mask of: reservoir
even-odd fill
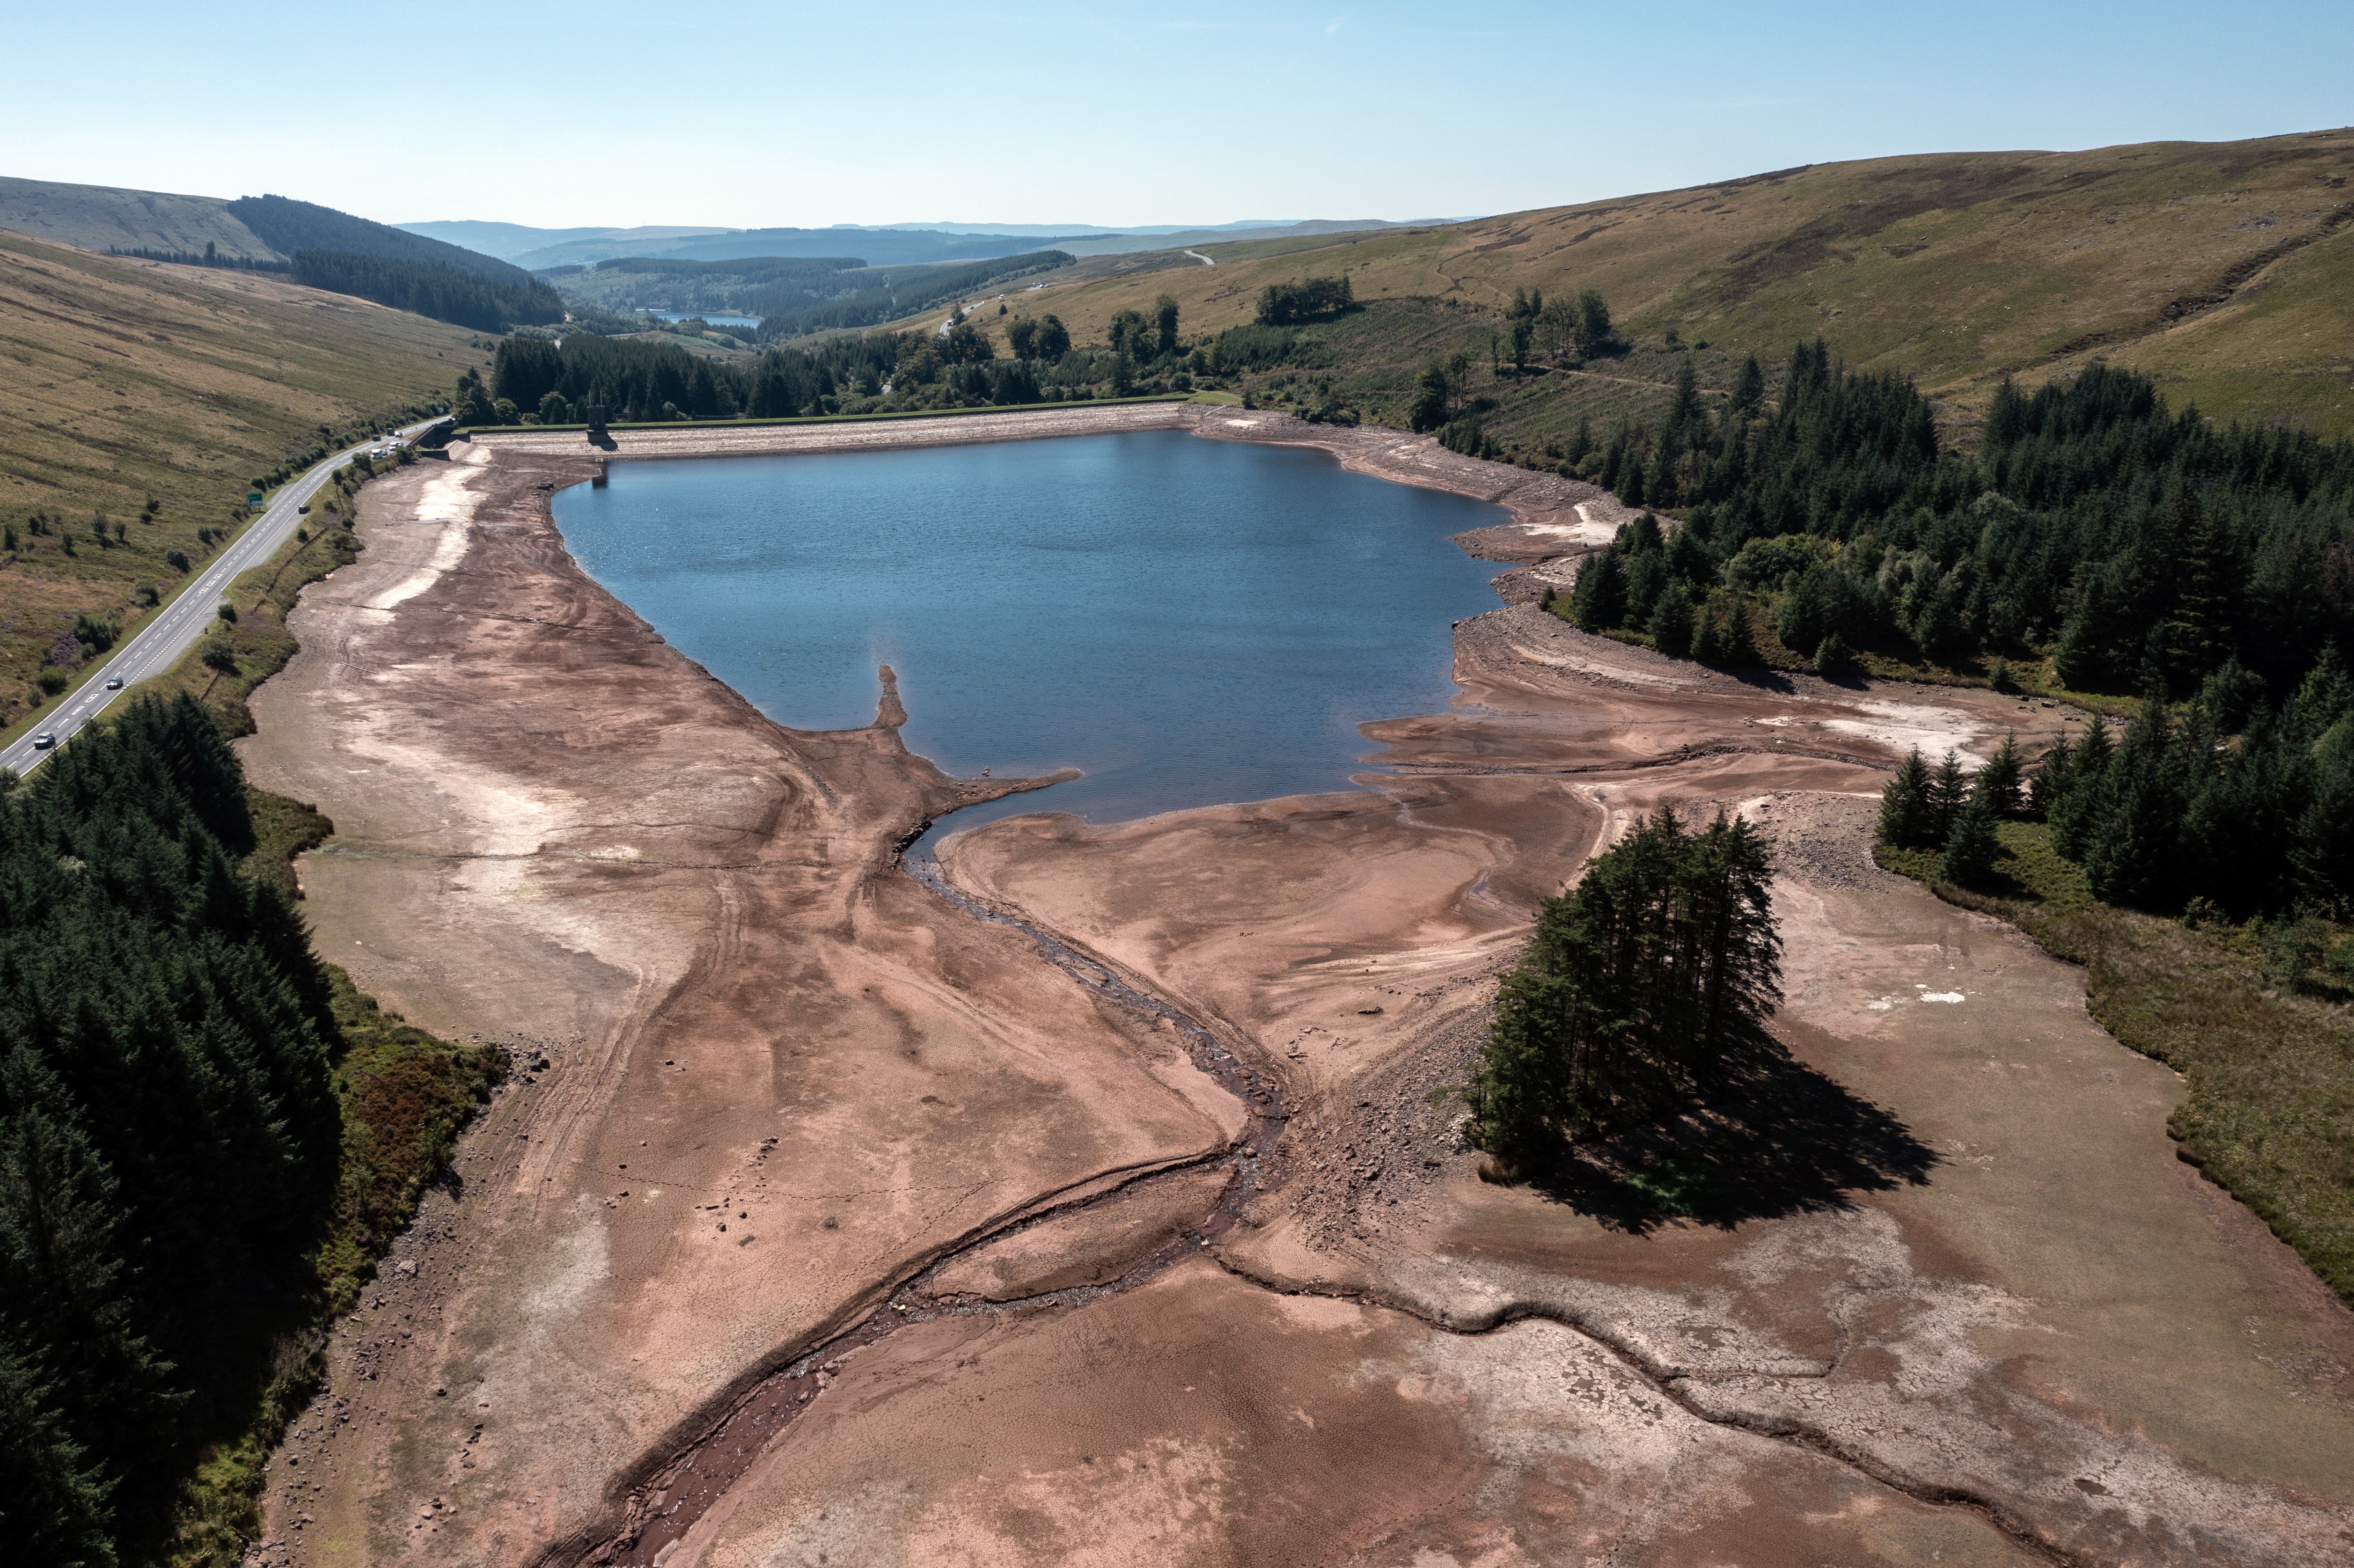
[[[652,316],[673,323],[699,318],[713,327],[757,328],[760,323],[759,318],[721,312],[640,311],[632,313]]]
[[[578,564],[677,647],[780,724],[798,729],[855,728],[874,719],[878,664],[893,665],[908,715],[905,743],[952,775],[1026,775],[1077,767],[1085,778],[955,814],[947,830],[1030,810],[1068,810],[1100,822],[1188,807],[1342,788],[1373,746],[1356,732],[1360,722],[1445,709],[1452,696],[1450,622],[1496,607],[1488,581],[1499,570],[1448,544],[1449,535],[1508,519],[1490,504],[1348,472],[1325,453],[1156,431],[898,450],[613,463],[608,485],[572,487],[556,496],[555,517]]]

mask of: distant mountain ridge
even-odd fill
[[[1243,220],[1215,225],[1144,225],[1119,230],[1089,224],[1055,225],[915,223],[738,229],[686,226],[549,228],[483,220],[429,221],[393,225],[405,232],[464,246],[535,271],[634,255],[700,261],[758,256],[825,258],[853,250],[875,266],[989,259],[1051,246],[1079,257],[1118,254],[1234,239],[1241,235],[1267,238],[1421,226],[1444,219],[1413,220],[1368,219]]]

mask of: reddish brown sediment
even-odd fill
[[[2180,1085],[2085,1019],[2081,976],[2009,931],[1877,871],[1862,850],[1870,795],[1907,746],[1981,755],[2009,727],[2034,747],[2073,715],[1985,693],[1718,674],[1590,637],[1522,605],[1457,628],[1458,710],[1365,726],[1384,765],[1360,789],[1092,827],[1051,812],[1001,821],[941,844],[950,891],[1023,927],[978,918],[896,868],[897,845],[975,790],[907,754],[891,725],[817,736],[776,727],[653,636],[564,556],[546,501],[588,462],[525,437],[370,486],[366,556],[305,598],[302,655],[257,700],[256,781],[318,803],[340,832],[302,871],[322,949],[428,1026],[528,1038],[553,1066],[504,1096],[466,1139],[459,1192],[438,1193],[333,1352],[333,1391],[273,1469],[270,1561],[1033,1563],[2338,1563],[2354,1545],[2354,1326],[2260,1223],[2174,1160],[2163,1128]],[[1482,1183],[1448,1100],[1534,907],[1635,814],[1667,805],[1749,812],[1776,842],[1790,998],[1776,1029],[1802,1062],[1896,1118],[1936,1159],[1920,1181],[1827,1183],[1814,1203],[1715,1227],[1611,1228],[1527,1190]],[[1158,409],[1210,435],[1320,446],[1354,469],[1501,501],[1516,522],[1469,544],[1540,574],[1611,514],[1583,489],[1381,430],[1334,430],[1229,408]]]

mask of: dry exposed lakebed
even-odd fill
[[[363,559],[305,594],[298,660],[257,694],[254,781],[319,805],[339,831],[300,867],[319,948],[415,1022],[515,1043],[534,1067],[501,1094],[333,1347],[330,1386],[273,1461],[263,1563],[797,1567],[801,1564],[2340,1563],[2354,1559],[2354,1318],[2250,1214],[2175,1158],[2164,1125],[2182,1086],[2088,1020],[2080,971],[1873,867],[1864,851],[1872,795],[1904,748],[2040,744],[2071,715],[1976,692],[1724,676],[1580,634],[1524,602],[1617,514],[1606,496],[1383,430],[1324,430],[1240,410],[1169,406],[777,431],[626,433],[610,460],[551,434],[462,444],[366,490]],[[574,564],[549,503],[610,460],[1154,429],[1321,448],[1351,471],[1499,503],[1512,518],[1473,537],[1507,601],[1454,628],[1456,703],[1363,726],[1379,767],[1349,788],[1097,824],[1042,808],[948,837],[919,881],[899,853],[922,824],[1025,786],[945,774],[903,743],[901,696],[881,679],[871,724],[819,732],[781,727],[669,643]],[[1635,1224],[1480,1180],[1447,1101],[1535,906],[1634,816],[1660,805],[1748,811],[1776,843],[1788,1000],[1776,1028],[1808,1073],[1754,1202],[1707,1224]]]

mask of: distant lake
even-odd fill
[[[695,312],[640,311],[633,313],[652,316],[673,323],[699,318],[714,327],[733,327],[758,328],[761,319],[721,313]]]
[[[1342,788],[1372,746],[1355,729],[1363,721],[1445,709],[1452,696],[1450,621],[1494,608],[1493,566],[1448,545],[1448,535],[1505,520],[1490,504],[1347,472],[1323,453],[1157,431],[892,451],[618,462],[604,487],[575,486],[557,495],[554,514],[575,559],[667,639],[779,723],[802,730],[864,726],[875,716],[877,664],[893,665],[907,711],[905,742],[952,775],[1023,775],[1078,767],[1083,779],[953,815],[948,832],[1026,810],[1066,810],[1106,821],[1186,807]]]

